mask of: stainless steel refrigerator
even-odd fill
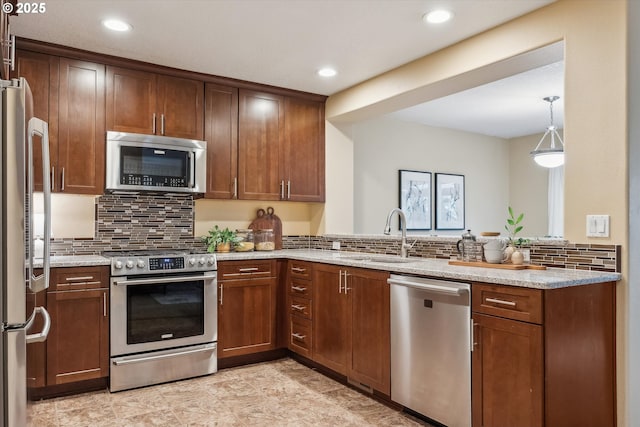
[[[0,81],[1,100],[0,109],[0,125],[2,132],[0,187],[0,235],[2,243],[0,247],[0,328],[1,332],[0,351],[2,362],[0,373],[0,421],[3,426],[20,427],[26,425],[26,343],[45,341],[50,325],[50,318],[44,307],[27,307],[27,292],[41,292],[49,286],[49,238],[44,238],[43,275],[34,276],[35,260],[32,233],[34,229],[33,210],[34,171],[33,167],[34,149],[41,150],[42,156],[43,207],[45,220],[44,229],[45,237],[50,236],[50,195],[48,127],[46,122],[33,117],[33,103],[30,88],[24,78],[7,81]],[[45,317],[42,332],[29,334],[31,326],[39,315]]]

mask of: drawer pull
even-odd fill
[[[292,286],[291,289],[298,292],[304,292],[308,289],[305,287]]]
[[[304,311],[306,308],[306,306],[299,305],[295,304],[292,304],[291,307],[296,310],[299,311]]]
[[[306,272],[306,268],[294,267],[293,267],[290,269],[294,272],[303,273],[301,272]]]
[[[508,306],[510,307],[514,307],[516,306],[516,302],[511,301],[507,301],[493,298],[485,298],[485,301],[489,303],[491,303]]]
[[[240,268],[238,271],[243,273],[250,272],[258,271],[260,269],[256,267],[252,267],[250,268]]]
[[[306,335],[304,335],[296,333],[292,333],[292,337],[299,340],[304,341],[306,337]]]
[[[76,277],[68,277],[64,280],[69,281],[84,281],[94,279],[94,277],[92,276],[80,276]]]

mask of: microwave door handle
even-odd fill
[[[29,160],[28,165],[29,169],[28,190],[28,198],[30,205],[30,210],[28,219],[29,233],[28,243],[29,265],[29,279],[28,277],[29,288],[32,292],[36,293],[49,287],[50,265],[51,192],[49,170],[50,165],[49,146],[48,123],[42,120],[34,117],[28,121],[28,146]],[[34,259],[33,234],[34,236],[33,211],[34,175],[33,157],[33,135],[41,136],[43,189],[44,219],[44,229],[43,274],[39,276],[35,276],[33,272]]]
[[[189,154],[189,159],[191,167],[190,168],[189,184],[189,188],[194,188],[195,186],[195,165],[196,167],[195,160],[195,156],[194,152],[190,151]]]

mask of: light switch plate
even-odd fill
[[[335,250],[340,250],[341,246],[340,241],[333,241],[332,244],[332,249]]]
[[[587,215],[586,220],[586,237],[609,237],[610,233],[610,215]]]

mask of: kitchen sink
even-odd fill
[[[406,263],[416,261],[413,259],[407,258],[403,258],[399,256],[395,256],[391,255],[387,256],[381,255],[375,255],[357,255],[341,256],[341,258],[354,261],[372,262],[379,263]]]

